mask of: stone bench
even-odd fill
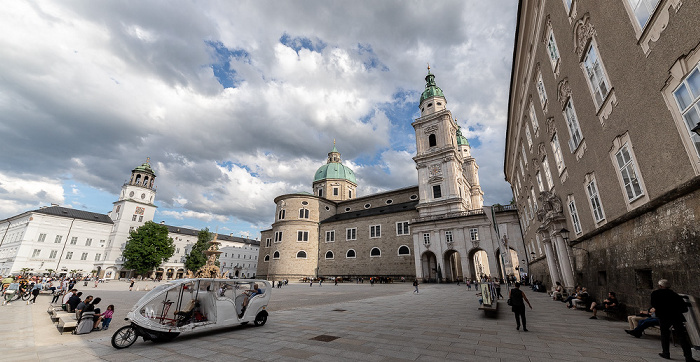
[[[75,315],[74,313],[70,313],[65,315],[61,315],[58,319],[58,323],[57,327],[60,329],[61,335],[67,329],[73,329],[77,327],[78,323],[79,322],[75,319]]]

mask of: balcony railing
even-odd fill
[[[483,209],[475,209],[473,210],[458,212],[450,213],[446,214],[429,216],[413,219],[410,223],[418,223],[423,222],[440,220],[467,216],[484,214]]]

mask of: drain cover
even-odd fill
[[[320,335],[309,339],[311,340],[315,340],[325,342],[329,342],[337,339],[341,337],[339,337],[328,335]]]

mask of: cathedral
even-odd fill
[[[316,171],[312,185],[313,193],[293,193],[275,197],[276,211],[275,220],[270,229],[262,231],[259,255],[258,276],[272,280],[326,277],[356,278],[361,277],[417,278],[424,281],[453,281],[484,276],[503,277],[507,275],[522,276],[527,260],[516,209],[509,206],[484,206],[476,160],[472,157],[470,146],[448,108],[442,89],[435,84],[435,77],[428,68],[425,88],[419,101],[420,117],[412,122],[416,137],[416,154],[414,158],[418,175],[418,185],[364,196],[357,195],[358,184],[354,172],[342,163],[341,154],[335,146],[328,154],[327,162]]]

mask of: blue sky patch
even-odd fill
[[[359,43],[357,50],[359,54],[363,59],[363,63],[368,70],[374,69],[378,69],[384,72],[389,71],[389,68],[379,60],[378,56],[374,52],[372,46],[369,44],[363,44]]]
[[[313,40],[309,38],[305,37],[291,37],[286,31],[279,39],[280,43],[295,50],[296,53],[298,54],[301,49],[306,49],[313,52],[321,52],[328,45],[321,40],[317,38]]]
[[[213,63],[210,65],[213,71],[215,76],[221,85],[225,88],[235,88],[242,80],[237,76],[237,72],[231,68],[230,60],[232,58],[249,62],[249,53],[242,49],[236,49],[232,50],[225,47],[222,42],[208,41],[204,42],[214,51],[213,58]]]

